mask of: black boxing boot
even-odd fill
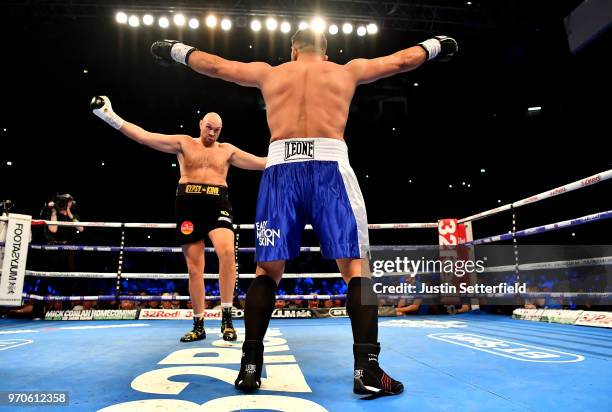
[[[221,331],[224,341],[237,341],[237,335],[236,331],[233,326],[232,317],[232,307],[223,307],[222,310],[222,314]]]
[[[204,327],[204,317],[193,317],[193,327],[192,331],[187,332],[184,336],[180,338],[180,342],[191,342],[201,340],[206,338],[206,335]]]
[[[238,377],[235,381],[235,387],[240,390],[246,392],[251,392],[259,389],[261,385],[261,376],[263,365],[263,356],[264,346],[262,341],[252,340],[245,340],[242,347],[242,354],[241,365]]]
[[[353,350],[355,363],[354,370],[354,393],[358,394],[373,395],[396,395],[403,392],[403,384],[393,379],[384,372],[380,367],[378,362],[378,358],[380,351],[380,344],[353,344]]]

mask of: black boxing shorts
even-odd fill
[[[175,205],[176,228],[175,232],[177,243],[181,245],[195,242],[204,239],[210,231],[219,228],[226,228],[233,231],[233,216],[232,207],[228,198],[228,188],[224,186],[190,183],[177,185]]]

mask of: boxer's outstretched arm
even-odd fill
[[[230,157],[229,161],[231,165],[242,169],[249,170],[264,170],[267,162],[267,157],[259,157],[247,152],[241,150],[231,144],[227,144],[233,151]]]
[[[426,61],[427,55],[423,48],[416,46],[395,53],[387,56],[371,59],[354,59],[347,63],[346,67],[354,78],[357,84],[365,84],[373,82],[380,79],[416,69]]]
[[[176,154],[181,151],[181,141],[189,137],[185,135],[167,135],[149,132],[134,124],[124,120],[113,111],[110,101],[107,96],[95,96],[90,103],[90,107],[95,115],[99,117],[110,125],[124,134],[124,135],[137,142],[162,152]]]
[[[262,83],[271,68],[269,64],[262,62],[256,62],[246,63],[235,61],[225,59],[215,55],[200,51],[195,51],[189,55],[187,65],[195,71],[208,76],[236,83],[242,86],[261,88]]]
[[[145,145],[151,148],[165,153],[178,154],[181,150],[181,141],[189,136],[184,135],[168,135],[150,132],[132,123],[125,121],[121,128],[118,130],[126,136],[138,143]]]
[[[151,51],[157,61],[164,65],[172,64],[175,62],[183,64],[188,66],[198,73],[236,83],[243,86],[254,87],[261,88],[262,83],[272,68],[269,64],[262,62],[258,62],[246,63],[224,59],[218,56],[198,50],[194,47],[172,40],[156,41],[151,47]]]
[[[443,58],[447,59],[453,56],[458,50],[457,42],[453,39],[445,36],[438,36],[420,43],[416,46],[408,48],[387,56],[371,59],[356,59],[348,62],[345,66],[355,80],[357,84],[364,84],[373,82],[379,79],[416,69],[425,62],[437,58]]]

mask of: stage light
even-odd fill
[[[298,26],[300,30],[304,30],[308,28],[309,26],[309,24],[307,22],[303,21],[301,21]]]
[[[174,23],[178,26],[184,26],[186,21],[185,16],[182,14],[176,14],[173,18]]]
[[[117,22],[121,24],[123,24],[127,23],[128,19],[128,16],[123,12],[118,12],[115,17]]]
[[[367,31],[366,27],[362,26],[359,26],[357,30],[357,35],[360,36],[364,36],[367,32]]]
[[[143,16],[143,23],[147,26],[151,26],[154,22],[154,18],[152,15],[148,14],[147,14]]]
[[[199,20],[196,18],[191,18],[188,24],[191,29],[197,29],[199,26]]]
[[[169,19],[166,17],[161,17],[158,21],[158,23],[161,28],[165,28],[169,27]]]
[[[270,31],[274,31],[277,29],[278,25],[278,23],[276,19],[270,17],[266,19],[266,28]]]
[[[281,23],[280,28],[281,32],[286,33],[288,33],[291,29],[291,25],[287,22],[286,21]]]
[[[367,33],[372,35],[377,33],[378,31],[378,27],[376,24],[372,23],[371,23],[367,25],[366,30],[367,28]]]
[[[139,16],[133,15],[131,16],[130,16],[128,20],[128,24],[132,27],[137,27],[140,25],[140,21],[138,17]]]
[[[206,17],[206,26],[210,28],[212,28],[216,27],[217,23],[217,19],[216,16],[212,15],[210,15]]]
[[[222,30],[227,31],[231,29],[232,25],[231,19],[225,18],[221,21],[221,26]]]
[[[348,34],[352,33],[353,29],[353,25],[349,23],[344,23],[342,27],[342,30],[344,34]]]
[[[333,35],[337,34],[339,30],[337,25],[333,24],[329,26],[329,32],[332,36]]]
[[[313,19],[311,23],[311,27],[315,32],[319,33],[323,33],[325,29],[325,24],[324,20],[320,17],[317,17]]]
[[[260,21],[256,19],[252,21],[250,26],[252,30],[256,32],[260,31],[262,26]]]

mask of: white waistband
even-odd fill
[[[285,163],[289,163],[318,160],[325,161],[349,162],[348,157],[348,149],[345,142],[334,138],[291,138],[274,141],[270,144],[268,154],[266,167]]]

